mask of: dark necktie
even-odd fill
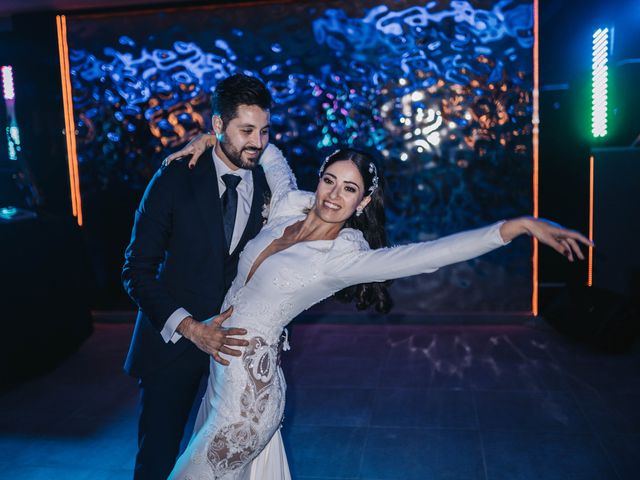
[[[233,234],[234,227],[238,203],[238,194],[236,189],[241,179],[239,176],[231,174],[226,174],[221,177],[227,187],[221,198],[222,206],[224,231],[227,249],[230,247]]]

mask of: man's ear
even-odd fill
[[[217,115],[213,115],[212,118],[212,123],[213,129],[216,135],[217,136],[221,135],[224,129],[224,124],[221,117]]]

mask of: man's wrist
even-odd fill
[[[187,339],[191,339],[193,335],[194,330],[197,326],[197,322],[190,316],[184,318],[180,323],[176,329],[177,332]]]

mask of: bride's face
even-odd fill
[[[315,213],[323,220],[330,223],[343,223],[353,215],[358,206],[366,206],[370,200],[369,196],[365,196],[363,179],[356,165],[351,160],[335,161],[326,168],[321,177],[316,192]]]

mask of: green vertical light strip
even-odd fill
[[[609,37],[609,28],[600,28],[593,33],[592,54],[592,134],[594,138],[606,137],[607,133],[608,77]]]

